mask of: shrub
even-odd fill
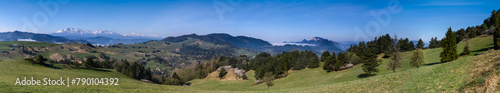
[[[222,79],[227,73],[227,71],[223,68],[222,68],[218,76],[220,76],[218,77]]]
[[[33,64],[45,65],[45,62],[48,60],[41,55],[38,55],[34,58],[25,58],[24,60],[31,62]]]
[[[269,88],[269,87],[274,85],[272,81],[274,78],[274,76],[272,72],[268,72],[264,75],[263,80],[263,82],[265,82],[268,88]]]

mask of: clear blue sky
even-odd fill
[[[396,33],[399,37],[407,37],[412,40],[417,40],[421,38],[425,41],[429,41],[431,37],[442,38],[448,27],[452,27],[454,30],[480,24],[490,15],[491,11],[500,9],[500,0],[388,0],[273,0],[175,0],[69,0],[51,0],[50,4],[55,4],[59,7],[49,6],[49,10],[59,10],[50,12],[44,11],[44,5],[37,2],[47,2],[47,0],[0,0],[0,32],[19,30],[41,33],[51,33],[67,27],[80,28],[91,30],[108,30],[124,34],[133,32],[148,35],[158,35],[164,37],[196,33],[202,35],[212,33],[228,33],[232,35],[242,35],[259,38],[272,42],[297,41],[317,36],[337,41],[353,41],[358,36],[371,39],[377,36],[388,33],[392,35]],[[398,1],[400,6],[396,8],[402,10],[391,15],[390,19],[385,26],[378,26],[379,32],[373,30],[373,23],[378,21],[370,12],[386,11],[391,6],[399,4],[393,1]],[[36,29],[22,29],[29,23]],[[365,26],[371,27],[371,32],[365,30]],[[359,28],[362,33],[357,32],[354,28]],[[387,19],[383,15],[383,20]]]

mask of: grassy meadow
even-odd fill
[[[346,70],[328,73],[320,67],[316,68],[294,71],[288,76],[274,81],[274,86],[268,88],[265,84],[250,86],[256,81],[254,77],[254,71],[250,71],[246,73],[250,80],[238,80],[224,81],[208,79],[197,79],[190,81],[191,86],[175,86],[147,83],[135,80],[120,73],[109,69],[96,70],[90,69],[72,69],[64,68],[60,65],[56,65],[49,67],[34,65],[22,60],[10,60],[8,59],[0,61],[0,91],[9,92],[107,92],[218,92],[216,93],[225,92],[403,92],[407,91],[418,92],[460,92],[462,88],[470,78],[469,75],[474,66],[477,62],[478,58],[490,58],[496,55],[488,55],[488,53],[498,53],[499,51],[486,52],[486,54],[476,55],[489,50],[493,42],[492,36],[481,36],[470,40],[471,50],[473,51],[471,55],[462,56],[457,60],[441,64],[439,55],[442,50],[441,48],[429,49],[425,49],[425,65],[419,68],[411,67],[409,63],[411,55],[413,51],[401,52],[402,57],[403,55],[402,66],[394,73],[386,67],[390,59],[382,59],[382,64],[378,67],[380,70],[376,76],[368,77],[359,77],[363,72],[360,65],[358,65]],[[67,77],[74,78],[119,78],[119,85],[115,86],[95,85],[94,86],[86,85],[72,86],[68,87],[64,86],[24,86],[14,85],[17,78],[22,78],[24,77],[34,77],[35,79]],[[458,53],[462,53],[465,43],[460,43],[457,47]]]

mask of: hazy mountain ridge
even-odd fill
[[[169,42],[180,42],[190,39],[188,38],[193,38],[195,39],[204,41],[209,42],[220,45],[229,45],[241,48],[245,48],[252,49],[256,51],[258,51],[267,52],[272,54],[276,54],[280,53],[284,51],[289,51],[296,50],[303,51],[307,50],[312,51],[318,54],[322,53],[324,51],[328,51],[332,52],[335,51],[337,52],[344,51],[345,47],[339,43],[322,38],[318,37],[314,37],[313,39],[309,40],[304,40],[298,43],[309,44],[313,44],[318,46],[300,45],[288,44],[280,46],[274,46],[270,43],[266,41],[259,39],[254,38],[245,36],[232,36],[228,34],[222,33],[212,33],[214,34],[200,35],[192,34],[179,36],[175,37],[168,37],[162,40],[162,41]]]
[[[127,44],[140,43],[152,40],[157,40],[162,38],[158,36],[141,35],[143,34],[133,33],[129,33],[124,35],[114,32],[106,30],[98,30],[96,31],[86,30],[79,28],[66,28],[61,30],[60,30],[55,33],[51,33],[51,35],[65,37],[71,39],[79,39],[86,40],[94,44],[120,44],[118,43]]]
[[[318,47],[323,47],[333,50],[342,50],[342,51],[347,49],[348,48],[344,46],[344,45],[339,42],[329,40],[324,38],[318,37],[313,37],[313,38],[309,40],[303,39],[302,41],[292,42],[294,41],[288,42],[284,41],[283,43],[292,43],[305,44],[309,44],[314,45]]]
[[[16,31],[12,32],[8,32],[0,33],[0,41],[16,41],[22,39],[29,39],[42,42],[59,43],[88,43],[88,41],[84,40],[71,40],[64,37],[54,36],[46,34],[42,34],[27,32]]]
[[[178,42],[186,40],[189,38],[193,38],[198,39],[216,44],[226,45],[230,45],[243,48],[258,49],[262,49],[265,47],[272,46],[270,43],[261,39],[254,38],[245,36],[237,36],[235,37],[228,34],[222,33],[213,33],[215,34],[202,35],[198,35],[194,34],[184,35],[176,37],[168,37],[162,40],[162,41],[173,42]]]

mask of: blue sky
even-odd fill
[[[388,33],[392,35],[396,33],[399,37],[406,37],[412,40],[417,40],[421,38],[425,41],[429,41],[431,37],[442,38],[447,28],[451,26],[454,30],[470,26],[479,25],[490,15],[491,11],[500,9],[500,0],[375,0],[249,0],[130,0],[13,0],[0,0],[0,32],[19,30],[41,33],[52,33],[68,27],[79,28],[90,30],[108,30],[123,34],[130,33],[136,33],[148,35],[156,35],[164,37],[171,36],[176,36],[195,33],[201,35],[212,33],[228,33],[232,35],[243,35],[263,39],[270,42],[297,41],[317,36],[336,41],[347,41],[373,39],[374,37]],[[386,23],[377,22],[377,17],[373,16],[371,12],[379,13],[392,9],[393,5],[400,10],[394,13],[390,12],[389,22],[386,16],[381,17]],[[49,4],[49,10],[58,10],[52,11],[44,10],[44,3]]]

